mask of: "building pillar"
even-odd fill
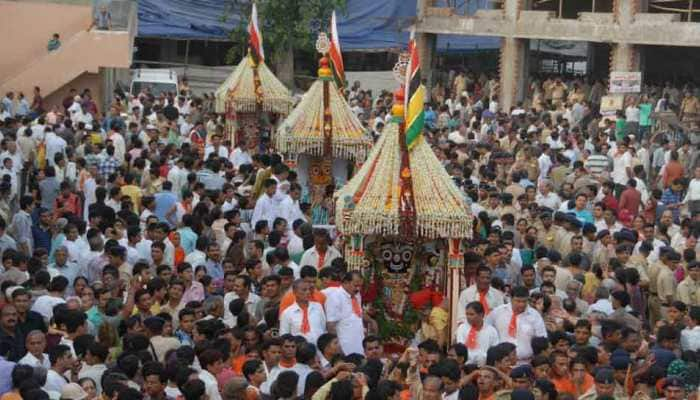
[[[529,71],[529,50],[530,42],[526,39],[520,39],[509,37],[504,37],[501,43],[499,77],[500,83],[499,102],[503,110],[507,111],[517,103],[525,98]],[[520,11],[528,9],[530,0],[505,0],[503,3],[504,18],[513,23],[517,21]]]
[[[640,70],[640,51],[639,47],[631,44],[623,43],[619,43],[611,45],[611,58],[610,67],[611,71],[632,72]]]
[[[433,72],[435,68],[437,60],[436,48],[437,42],[437,35],[429,33],[416,33],[416,42],[419,52],[420,66],[428,95],[428,97],[431,92],[434,81],[434,74]]]
[[[420,66],[423,80],[424,79],[428,97],[425,101],[430,101],[433,81],[433,73],[437,60],[436,46],[437,42],[437,35],[430,33],[421,33],[417,32],[415,37],[419,52]],[[425,18],[428,8],[433,6],[435,0],[417,0],[417,18],[419,22]]]
[[[615,71],[627,72],[640,71],[641,65],[640,47],[627,43],[614,43],[611,45],[610,68],[610,72]],[[613,5],[613,15],[618,24],[624,29],[633,23],[635,14],[640,12],[647,2],[643,0],[614,0]]]

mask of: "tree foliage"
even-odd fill
[[[259,24],[263,37],[266,58],[274,60],[275,55],[280,53],[280,51],[289,49],[312,50],[319,31],[328,32],[331,14],[334,9],[341,13],[345,10],[346,0],[257,0]],[[231,63],[237,62],[247,50],[247,27],[250,16],[252,4],[249,0],[231,0],[225,18],[231,15],[240,15],[240,24],[230,34],[231,40],[239,45],[231,49],[227,55],[227,61]]]

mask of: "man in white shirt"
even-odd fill
[[[27,365],[35,368],[38,367],[42,367],[48,370],[51,366],[48,354],[44,353],[46,346],[46,338],[44,333],[38,329],[27,333],[26,342],[27,353],[23,358],[18,361],[18,364]]]
[[[680,343],[682,351],[697,351],[700,347],[700,307],[690,307],[688,317],[689,324],[685,329],[681,331],[681,338]]]
[[[290,226],[297,218],[305,221],[308,220],[301,210],[299,201],[301,196],[302,190],[300,184],[294,183],[289,186],[289,193],[285,195],[280,204],[280,217],[284,218]]]
[[[63,386],[69,383],[68,379],[64,377],[64,374],[71,369],[75,361],[70,348],[66,345],[58,344],[51,349],[49,353],[49,358],[51,363],[51,367],[47,372],[46,384],[42,388],[47,391],[58,392],[60,393]]]
[[[41,314],[45,321],[48,323],[53,316],[53,307],[59,304],[65,303],[64,295],[69,282],[64,276],[59,275],[59,276],[52,278],[48,288],[49,292],[47,295],[43,295],[38,297],[32,306],[30,310]]]
[[[287,249],[289,254],[292,259],[300,262],[304,252],[305,252],[303,242],[301,231],[301,227],[305,222],[301,220],[297,220],[293,221],[287,221],[291,231],[288,231],[288,240]]]
[[[211,145],[206,146],[205,151],[204,160],[207,160],[210,154],[214,154],[218,157],[227,159],[229,155],[227,148],[221,144],[222,136],[218,133],[213,134],[211,138]]]
[[[476,270],[476,283],[463,290],[460,294],[459,299],[459,303],[457,313],[457,322],[464,322],[466,318],[464,311],[469,303],[474,302],[479,302],[482,306],[483,314],[487,315],[495,308],[505,303],[504,295],[500,290],[496,289],[491,286],[492,271],[489,267],[481,266]]]
[[[539,176],[539,180],[542,181],[548,177],[549,171],[553,164],[551,159],[549,155],[550,151],[550,146],[546,143],[542,145],[542,153],[538,159]]]
[[[498,333],[493,326],[484,324],[484,309],[481,303],[476,300],[467,304],[463,313],[466,315],[466,320],[459,325],[456,332],[456,342],[464,344],[468,349],[468,358],[467,362],[471,364],[484,365],[486,361],[488,349],[500,342]]]
[[[115,149],[114,156],[120,163],[123,163],[125,159],[126,149],[126,144],[123,136],[120,131],[121,127],[117,126],[113,126],[107,138],[107,139],[112,141],[112,143]]]
[[[263,184],[264,188],[264,193],[257,199],[251,220],[251,225],[255,226],[259,220],[264,220],[268,221],[268,226],[271,227],[274,225],[274,220],[279,216],[281,211],[280,206],[281,198],[276,196],[277,188],[277,182],[273,179],[266,179]]]
[[[616,186],[616,197],[619,197],[619,193],[624,189],[628,180],[634,176],[632,172],[632,158],[630,154],[627,150],[627,145],[624,141],[617,144],[617,147],[612,157],[613,161],[613,168],[611,176]]]
[[[247,311],[251,316],[255,315],[255,311],[258,303],[261,299],[257,294],[251,292],[252,279],[247,275],[239,275],[235,277],[233,285],[233,291],[225,294],[224,299],[224,323],[231,327],[236,325],[236,319],[230,310],[230,305],[233,300],[239,299],[243,300]]]
[[[326,230],[321,228],[316,228],[313,233],[314,241],[314,246],[305,251],[302,257],[299,265],[303,266],[308,265],[314,266],[319,271],[322,269],[331,265],[332,261],[341,256],[339,251],[333,247],[329,245],[329,236]]]
[[[284,310],[280,316],[279,335],[290,334],[297,336],[303,336],[309,343],[316,344],[318,337],[326,331],[326,319],[324,310],[321,304],[309,300],[311,296],[311,287],[309,283],[301,279],[297,279],[293,285],[293,290],[296,302]]]
[[[535,200],[538,206],[542,207],[546,207],[554,210],[558,210],[561,205],[561,199],[556,193],[552,192],[553,185],[550,180],[546,180],[543,182],[541,182],[540,189],[540,193],[537,194]]]
[[[217,376],[222,371],[224,366],[222,353],[218,350],[214,349],[206,349],[198,357],[201,368],[198,377],[205,385],[206,395],[209,400],[221,400],[222,398],[218,386]]]
[[[185,168],[185,161],[183,157],[179,157],[176,161],[175,165],[170,169],[167,176],[167,180],[172,183],[172,192],[175,193],[178,199],[182,199],[182,188],[187,185],[187,176],[188,172]]]
[[[230,154],[230,160],[233,165],[237,170],[241,165],[246,164],[252,165],[253,163],[252,158],[248,149],[248,143],[245,139],[241,139],[238,144]],[[251,142],[253,145],[254,147],[254,142]]]
[[[107,369],[105,362],[109,354],[109,350],[103,343],[93,342],[88,346],[84,359],[84,362],[78,374],[78,378],[81,379],[87,377],[92,378],[95,382],[98,395],[102,392],[101,383],[101,377]]]
[[[529,293],[525,287],[516,287],[511,291],[512,298],[511,303],[502,305],[493,310],[486,318],[486,323],[493,326],[498,333],[501,342],[509,342],[516,345],[516,352],[518,360],[522,362],[528,362],[533,354],[531,343],[532,338],[537,337],[547,337],[547,333],[544,322],[540,314],[534,309],[528,305]]]
[[[341,287],[325,293],[327,297],[325,305],[328,325],[328,331],[337,335],[342,350],[345,355],[356,353],[359,354],[364,354],[362,343],[364,338],[363,314],[360,291],[362,287],[363,281],[362,275],[356,271],[345,273],[342,280]]]

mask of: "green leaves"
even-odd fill
[[[347,0],[258,0],[259,23],[263,38],[266,57],[276,57],[280,54],[285,54],[281,49],[313,50],[318,31],[328,31],[332,11],[335,9],[342,13],[345,9]],[[227,53],[227,62],[233,63],[238,61],[247,51],[248,38],[246,29],[250,15],[251,3],[247,0],[230,0],[230,6],[226,8],[232,15],[235,13],[241,16],[241,25],[231,32],[230,39],[238,44]],[[272,62],[279,62],[273,58]]]

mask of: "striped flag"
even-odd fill
[[[258,25],[258,17],[257,8],[254,2],[252,6],[251,18],[249,22],[248,29],[250,45],[252,50],[253,57],[256,63],[260,63],[264,62],[265,56],[264,58],[263,38]]]
[[[331,21],[331,37],[329,55],[331,66],[337,86],[341,89],[345,87],[345,78],[344,67],[338,33],[336,19],[336,12],[333,10]]]
[[[415,41],[415,32],[412,29],[408,47],[409,57],[409,61],[406,72],[405,91],[405,124],[406,143],[409,150],[414,146],[422,135],[424,124],[424,109],[425,87],[421,84],[420,63],[418,52]]]

